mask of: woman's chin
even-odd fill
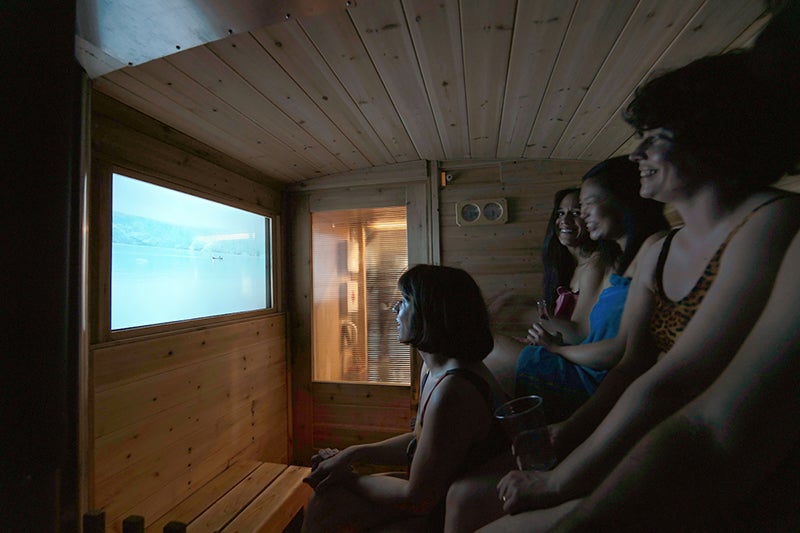
[[[567,236],[563,236],[559,235],[559,241],[563,246],[570,247],[574,247],[578,245],[578,240],[575,236],[571,235]]]

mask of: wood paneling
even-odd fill
[[[92,435],[90,507],[104,509],[110,531],[120,531],[122,518],[131,514],[143,515],[149,525],[240,459],[287,463],[291,460],[289,430],[290,418],[286,315],[272,311],[246,313],[240,318],[208,318],[187,324],[169,324],[122,332],[109,332],[110,230],[111,172],[118,171],[145,176],[180,190],[268,214],[281,232],[282,185],[252,166],[228,156],[100,93],[95,93],[92,123],[93,152],[90,239],[91,284],[90,409],[88,416]],[[273,241],[276,277],[281,275],[280,238]],[[276,310],[280,310],[282,280],[276,280]]]
[[[93,347],[91,353],[96,379],[94,398],[94,506],[105,510],[109,522],[115,530],[121,519],[133,512],[144,515],[148,524],[227,467],[236,458],[284,463],[288,462],[288,392],[285,346],[285,315],[272,315],[264,318],[232,323],[175,334],[166,334]]]
[[[377,0],[335,2],[300,2],[316,8],[309,14],[296,6],[280,21],[254,17],[248,26],[232,28],[228,37],[97,77],[98,89],[282,181],[295,183],[335,173],[418,160],[507,160],[555,158],[598,162],[623,149],[632,132],[619,114],[633,90],[655,72],[734,47],[749,45],[768,15],[768,2],[757,0],[563,0]],[[121,40],[138,28],[120,24],[117,37]],[[203,0],[228,14],[224,0]]]
[[[276,214],[281,212],[281,190],[284,185],[265,174],[243,163],[171,128],[142,113],[137,111],[102,93],[95,91],[92,100],[92,148],[94,161],[104,161],[108,165],[117,165],[171,180],[186,187],[238,201],[251,206],[260,206]]]
[[[390,97],[417,152],[428,154],[431,159],[442,159],[444,154],[436,122],[434,120],[424,80],[418,63],[414,44],[408,32],[402,4],[398,2],[365,2],[348,11],[358,36],[366,47],[371,61]]]
[[[408,386],[354,384],[348,383],[312,383],[314,425],[313,442],[314,448],[335,447],[378,441],[410,431],[411,427],[411,396]]]
[[[512,0],[499,0],[491,2],[484,2],[480,0],[465,0],[460,3],[461,8],[464,72],[467,95],[467,121],[469,125],[470,156],[477,159],[492,158],[496,157],[499,129],[503,106],[503,98],[509,66],[509,56],[512,45],[516,2]]]
[[[741,35],[762,12],[763,7],[759,2],[739,3],[732,3],[726,0],[711,0],[704,3],[685,24],[683,28],[664,51],[657,64],[644,75],[648,78],[664,70],[679,67],[689,62],[696,57],[696,51],[700,49],[712,53],[720,53],[730,45],[730,35]],[[619,118],[633,96],[634,84],[624,82],[617,76],[613,82],[618,87],[620,97],[630,88],[629,94],[602,130],[602,135],[595,135],[578,157],[594,160],[612,152],[630,137],[630,127]],[[618,65],[618,69],[631,68],[626,65]],[[670,22],[682,25],[683,20]],[[663,1],[657,7],[662,10]],[[633,38],[639,40],[641,36]]]
[[[441,254],[442,264],[463,268],[475,278],[486,299],[490,299],[501,291],[511,289],[516,295],[513,305],[522,306],[532,304],[541,293],[542,274],[541,265],[541,247],[555,192],[566,187],[579,186],[582,175],[593,165],[582,161],[541,160],[498,163],[483,166],[461,162],[443,163],[444,170],[453,176],[452,180],[440,193]],[[509,212],[508,224],[459,227],[456,223],[455,206],[458,201],[502,196],[507,199]],[[504,324],[515,319],[512,312],[497,319]]]

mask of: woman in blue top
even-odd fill
[[[588,335],[577,345],[563,345],[545,320],[533,324],[528,331],[527,341],[532,345],[523,349],[518,358],[515,389],[516,396],[535,394],[542,396],[549,422],[555,422],[565,419],[593,393],[607,372],[619,360],[625,340],[617,338],[621,318],[631,278],[635,271],[637,253],[661,236],[670,227],[663,213],[663,204],[639,196],[639,168],[625,157],[615,157],[597,164],[583,177],[580,194],[581,211],[591,239],[597,241],[610,241],[616,249],[613,265],[608,271],[599,296],[590,313],[590,330]]]
[[[605,240],[605,248],[616,248],[603,281],[600,294],[590,313],[590,333],[578,345],[562,345],[560,339],[548,332],[548,320],[537,321],[528,331],[527,341],[532,345],[524,348],[517,359],[516,396],[536,394],[544,398],[545,413],[551,423],[566,417],[590,396],[607,372],[624,353],[625,339],[617,335],[631,277],[635,270],[637,253],[659,239],[669,227],[663,212],[663,204],[639,197],[639,168],[625,157],[616,157],[597,164],[583,177],[580,192],[581,213],[591,239],[597,241]],[[474,469],[451,485],[447,495],[445,531],[472,531],[504,514],[503,502],[497,499],[495,488],[499,480],[511,469],[516,468],[509,449]]]

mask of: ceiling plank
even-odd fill
[[[321,16],[313,17],[300,21],[301,26],[358,106],[384,144],[398,162],[421,159],[385,87],[351,21],[347,13],[337,11]]]
[[[575,0],[544,0],[535,2],[519,2],[517,10],[511,52],[511,57],[504,100],[503,104],[497,153],[498,158],[517,158],[522,157],[552,71],[575,6]]]
[[[296,167],[285,165],[283,159],[275,158],[264,159],[258,149],[237,141],[233,137],[213,123],[204,121],[200,122],[197,115],[130,75],[127,68],[109,73],[93,81],[93,88],[151,117],[156,117],[165,124],[210,146],[214,147],[235,158],[275,178],[293,182],[302,179],[303,173]]]
[[[202,87],[261,129],[280,140],[291,149],[326,173],[344,171],[347,166],[291,118],[233,70],[206,46],[201,46],[182,54],[165,58],[165,61],[183,73],[197,85]]]
[[[126,69],[134,77],[144,84],[166,96],[198,117],[198,126],[186,133],[196,137],[205,122],[213,123],[237,142],[247,145],[257,153],[278,158],[286,159],[289,165],[304,174],[308,172],[318,175],[323,175],[322,171],[310,161],[301,157],[282,142],[260,128],[205,88],[196,83],[183,73],[161,58],[139,66],[134,69]]]
[[[269,55],[303,90],[307,97],[331,120],[368,160],[371,166],[378,166],[395,162],[394,157],[380,139],[372,127],[324,59],[319,53],[297,22],[292,21],[255,30],[249,33]],[[225,43],[211,46],[213,50],[220,52]],[[262,75],[254,72],[252,79],[259,79]]]
[[[697,58],[696,50],[705,50],[707,54],[721,53],[747,29],[751,21],[763,14],[763,8],[759,3],[748,0],[708,0],[692,18],[659,60],[653,66],[647,74],[647,78],[664,71],[682,66]],[[615,151],[630,139],[634,130],[620,118],[623,111],[633,97],[631,93],[610,119],[608,123],[581,154],[580,158],[595,159]]]
[[[466,97],[462,56],[461,33],[458,0],[445,0],[433,3],[428,0],[404,0],[403,5],[415,49],[435,120],[439,125],[439,133],[446,158],[460,156],[469,152],[469,136]]]
[[[77,28],[76,56],[92,78],[102,75],[125,66],[137,65],[256,28],[284,20],[288,13],[290,17],[311,16],[335,9],[341,9],[342,0],[271,0],[267,2],[255,0],[77,0],[76,24]]]
[[[316,104],[272,58],[249,33],[233,37],[224,41],[207,45],[208,49],[255,89],[263,99],[268,100],[296,124],[320,143],[321,147],[329,147],[333,150],[333,155],[351,169],[364,168],[372,164],[360,151],[324,113]]]
[[[512,0],[500,0],[489,2],[478,0],[461,0],[462,36],[464,52],[464,66],[469,120],[470,154],[472,158],[492,159],[496,157],[499,132],[499,118],[501,114],[508,70],[516,3]]]
[[[654,61],[658,59],[702,4],[702,0],[688,0],[666,4],[661,0],[642,0],[634,11],[580,105],[564,132],[552,155],[557,158],[577,159],[613,115],[616,120],[623,120],[615,115],[623,101],[641,81]]]
[[[417,151],[423,159],[444,159],[444,153],[436,122],[432,112],[426,88],[408,28],[401,3],[397,0],[390,2],[375,2],[358,4],[348,10],[354,25],[377,71],[382,79],[390,96]]]
[[[535,122],[527,139],[524,154],[525,158],[542,159],[549,158],[572,117],[592,83],[607,56],[636,6],[638,0],[579,0],[574,12]]]

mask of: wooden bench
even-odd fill
[[[223,532],[227,533],[282,532],[311,497],[312,489],[301,480],[310,473],[310,468],[281,464],[252,461],[241,461],[235,463],[197,490],[159,519],[145,528],[146,532],[161,533],[167,524],[175,522],[186,525],[186,532]]]

